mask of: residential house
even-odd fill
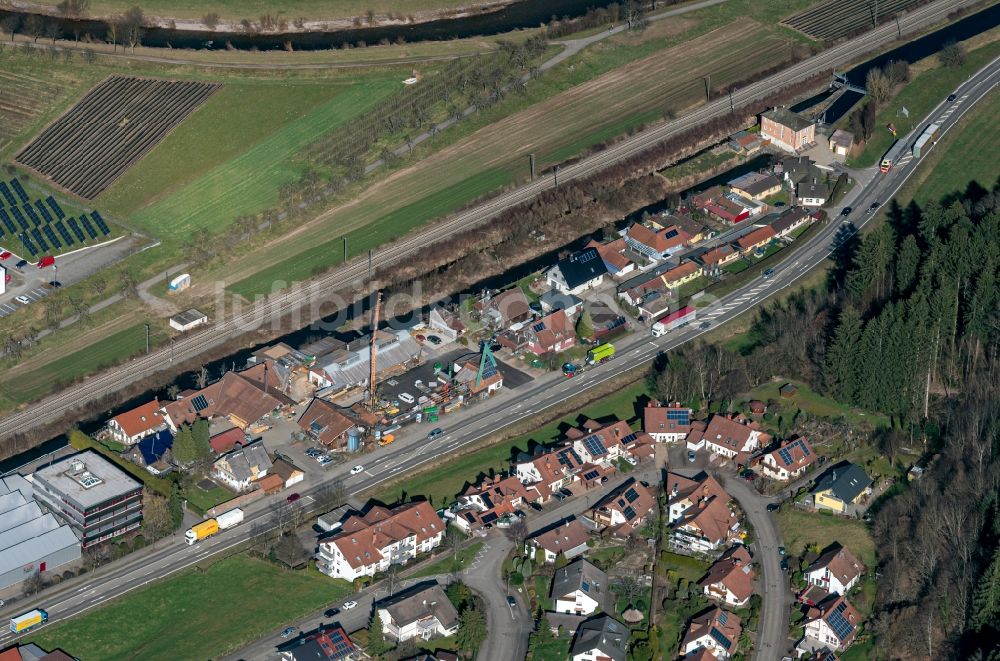
[[[706,648],[712,651],[718,659],[729,659],[736,651],[742,630],[740,617],[716,607],[703,612],[691,619],[682,641],[681,654],[690,654],[701,648]]]
[[[144,437],[129,449],[125,454],[125,458],[141,467],[145,467],[151,474],[159,476],[170,472],[173,468],[172,454],[171,449],[174,436],[168,429],[162,429],[156,433]]]
[[[776,236],[781,237],[788,236],[800,227],[813,221],[813,216],[806,210],[800,207],[794,207],[784,212],[774,221],[770,225]]]
[[[338,626],[321,625],[320,629],[297,638],[292,642],[279,646],[280,661],[352,661],[363,658],[363,651],[356,646],[342,627]]]
[[[526,330],[528,350],[538,355],[542,355],[564,351],[576,345],[576,335],[573,323],[564,310],[558,310],[531,323]]]
[[[668,522],[672,527],[670,541],[672,547],[679,550],[700,553],[716,551],[736,535],[739,528],[739,521],[729,505],[730,497],[715,479],[703,473],[693,478],[688,478],[675,473],[669,473],[667,481],[668,494]]]
[[[705,210],[709,204],[724,196],[723,188],[719,185],[715,185],[703,191],[695,193],[690,200],[691,205],[697,209]]]
[[[571,661],[626,661],[628,655],[629,635],[629,628],[608,615],[602,615],[581,623],[577,629],[570,651]]]
[[[537,492],[529,493],[517,478],[513,475],[505,477],[495,475],[486,478],[478,485],[470,485],[458,499],[456,516],[452,521],[459,529],[468,534],[489,525],[495,525],[505,519],[509,519],[521,505],[539,498]]]
[[[518,480],[527,487],[529,493],[535,492],[542,501],[548,500],[554,492],[572,483],[585,463],[572,446],[556,448],[537,456],[517,463],[515,469]]]
[[[693,423],[691,431],[687,438],[687,446],[689,450],[703,450],[729,458],[742,457],[754,451],[759,447],[770,442],[771,436],[760,430],[755,422],[750,421],[742,416],[728,416],[715,414],[709,420],[707,425],[700,422]]]
[[[584,558],[580,558],[560,569],[557,569],[553,577],[549,596],[553,599],[555,611],[562,613],[589,615],[605,607],[605,601],[609,584],[607,574]]]
[[[445,531],[445,524],[427,501],[419,501],[398,506],[392,509],[376,505],[363,514],[352,513],[343,522],[339,534],[320,542],[317,557],[317,569],[330,576],[351,581],[362,576],[373,576],[376,572],[385,571],[392,564],[405,564],[421,553],[429,552],[441,544]]]
[[[181,425],[193,423],[197,419],[209,419],[217,417],[227,417],[233,425],[244,430],[255,426],[275,410],[295,403],[277,390],[267,390],[263,385],[236,372],[227,372],[220,380],[184,398],[167,404],[163,408],[165,420],[172,431],[176,432]]]
[[[806,615],[805,628],[805,635],[806,641],[813,641],[813,646],[829,646],[839,651],[846,649],[853,641],[857,634],[861,619],[858,613],[846,598],[840,594],[831,594],[828,598],[815,606],[809,608]]]
[[[297,420],[298,426],[311,438],[326,446],[339,449],[346,448],[348,431],[355,427],[355,420],[339,407],[325,399],[313,399]]]
[[[573,448],[578,456],[586,463],[609,464],[628,454],[627,445],[637,439],[637,434],[632,431],[628,423],[620,420],[604,425],[588,419],[581,428],[571,430],[567,434],[573,441]]]
[[[652,400],[643,410],[643,431],[657,442],[673,443],[685,439],[690,431],[692,409],[684,407],[677,403],[664,406],[657,400]]]
[[[456,382],[466,387],[470,396],[481,395],[491,395],[503,387],[503,374],[499,369],[495,357],[491,354],[483,354],[454,364],[460,369],[453,377]]]
[[[385,637],[400,643],[412,639],[419,638],[424,640],[455,635],[459,627],[459,613],[438,583],[428,584],[424,583],[387,598],[376,604],[376,612],[381,621]]]
[[[700,222],[694,219],[691,215],[686,213],[670,214],[662,214],[658,222],[665,226],[672,225],[678,227],[684,231],[690,236],[689,243],[692,245],[699,243],[706,238],[706,227]]]
[[[684,656],[682,661],[718,661],[719,658],[714,651],[708,648],[701,647],[690,654]]]
[[[584,291],[597,287],[603,282],[603,278],[608,272],[604,262],[596,248],[590,247],[582,250],[565,259],[560,260],[556,265],[546,271],[545,275],[550,287],[565,293],[578,295]]]
[[[737,239],[733,244],[741,254],[745,256],[768,245],[775,237],[775,230],[769,225],[757,228]]]
[[[585,247],[596,249],[604,263],[608,273],[613,278],[620,278],[636,271],[637,265],[630,257],[626,255],[627,245],[624,238],[619,238],[607,243],[600,243],[592,239]]]
[[[821,588],[830,593],[838,593],[845,596],[858,583],[866,568],[849,550],[838,543],[834,543],[822,552],[820,556],[804,571],[804,577],[807,583]]]
[[[304,477],[304,472],[289,461],[288,459],[282,457],[275,460],[272,465],[271,472],[279,476],[283,482],[283,488],[289,488],[303,481]]]
[[[782,189],[782,182],[772,174],[764,174],[756,172],[750,172],[728,182],[730,189],[739,195],[752,200],[759,200],[780,193]]]
[[[727,196],[722,196],[707,204],[704,208],[706,212],[724,222],[731,224],[736,224],[750,218],[755,207],[739,202]]]
[[[465,324],[461,321],[457,315],[442,307],[434,307],[430,312],[428,318],[428,326],[449,341],[455,341],[459,336],[465,332],[466,328]]]
[[[710,568],[706,576],[699,581],[706,597],[737,608],[742,608],[747,604],[753,593],[753,585],[755,576],[749,552],[744,545],[734,545],[727,550]]]
[[[583,300],[576,296],[568,294],[564,294],[556,290],[550,290],[543,293],[539,298],[539,303],[544,313],[550,313],[561,310],[568,316],[572,317],[582,311],[583,307]]]
[[[658,230],[636,223],[628,228],[624,240],[630,248],[654,261],[660,261],[673,255],[690,245],[691,237],[688,233],[676,226],[669,226]]]
[[[758,152],[764,145],[759,133],[751,133],[744,130],[731,135],[727,145],[734,151],[740,154],[747,155],[751,155]]]
[[[762,456],[759,465],[760,472],[766,477],[781,481],[787,481],[791,479],[800,477],[809,467],[816,462],[817,457],[804,437],[797,438],[785,441],[776,449]]]
[[[233,427],[210,437],[209,444],[213,453],[217,456],[227,453],[250,442],[246,432],[237,427]]]
[[[144,438],[166,427],[166,423],[162,414],[160,401],[155,399],[144,404],[115,416],[108,422],[107,427],[109,434],[117,441],[126,445],[134,445]]]
[[[798,204],[807,207],[819,207],[824,205],[829,197],[830,191],[826,184],[813,180],[812,182],[801,182],[797,185],[796,192],[797,200]]]
[[[529,321],[534,316],[525,293],[518,285],[479,303],[484,321],[494,326],[506,328]]]
[[[589,533],[579,519],[572,518],[550,527],[540,532],[536,533],[525,541],[526,551],[535,554],[541,548],[546,563],[554,563],[560,552],[568,561],[586,552],[588,545]]]
[[[248,490],[253,483],[267,475],[272,466],[272,462],[265,447],[260,440],[233,451],[218,458],[212,465],[212,476],[236,491]]]
[[[780,107],[761,113],[761,135],[774,145],[786,151],[795,153],[815,144],[815,124],[784,107]]]
[[[624,537],[634,532],[656,505],[656,498],[647,486],[633,479],[629,479],[608,495],[596,503],[590,511],[591,518],[602,528],[610,528],[614,535]]]
[[[865,496],[871,493],[872,480],[860,467],[852,463],[844,462],[830,468],[818,481],[812,492],[814,499],[814,504],[817,509],[825,509],[838,513],[846,513],[848,506],[860,503]]]
[[[853,147],[854,141],[854,137],[853,133],[840,129],[836,129],[831,135],[829,139],[829,147],[830,151],[838,155],[847,156]]]
[[[572,613],[564,613],[553,611],[547,611],[545,615],[553,635],[566,635],[573,636],[580,625],[590,617],[586,615],[579,615]]]
[[[811,180],[822,176],[820,169],[816,166],[814,162],[806,156],[796,156],[794,157],[786,157],[781,160],[780,167],[782,171],[784,181],[788,184],[793,191],[800,182]]]
[[[738,250],[730,244],[726,243],[702,253],[699,257],[695,257],[695,261],[702,267],[702,272],[706,275],[717,275],[722,267],[734,261],[738,260],[741,256]]]

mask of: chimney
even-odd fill
[[[674,483],[671,490],[671,497],[676,497],[679,491],[677,483]]]
[[[699,509],[704,509],[707,503],[708,499],[708,497],[706,496],[699,500]]]

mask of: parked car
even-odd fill
[[[623,457],[623,458],[626,462],[633,466],[635,466],[638,464],[638,460],[630,455],[627,455]]]
[[[343,604],[342,605],[342,610],[349,610],[354,608],[358,606],[358,603],[355,601],[348,601]]]
[[[530,502],[529,505],[532,509],[538,512],[544,511],[542,507],[539,503],[535,502]]]
[[[301,495],[298,493],[291,493],[286,499],[286,501],[290,504],[295,502],[301,499]]]
[[[789,568],[789,563],[787,558],[783,558],[780,563],[780,567],[782,571],[787,572]]]
[[[568,498],[572,497],[574,494],[567,488],[561,488],[558,492]]]
[[[12,255],[13,254],[9,251],[3,250],[5,251],[0,252],[0,260],[5,260],[9,259]]]
[[[413,337],[419,342],[424,342],[426,338],[423,334],[418,334]]]
[[[552,495],[559,501],[562,501],[566,499],[566,496],[559,492],[557,492]]]
[[[293,634],[297,629],[297,627],[291,626],[285,628],[281,633],[281,638],[286,638]]]
[[[51,288],[58,289],[62,287],[62,286],[61,282],[57,280],[53,280],[48,283]]]
[[[361,473],[364,469],[363,465],[356,465],[351,469],[350,473],[351,475],[355,475]]]
[[[767,512],[772,512],[777,511],[780,507],[780,505],[776,503],[769,503],[766,507]]]
[[[19,295],[15,297],[16,301],[22,304],[27,305],[31,303],[31,300],[27,297],[23,295]]]
[[[427,438],[429,441],[443,434],[443,428],[435,428],[428,433]]]
[[[15,266],[18,270],[20,270],[28,264],[27,260],[21,259],[23,260],[18,261]]]
[[[506,598],[508,606],[512,608],[513,608],[517,607],[517,603],[514,597],[512,596],[507,596]]]
[[[407,404],[414,404],[415,400],[414,396],[409,393],[405,392],[398,395],[399,400]]]
[[[334,607],[327,609],[324,613],[324,617],[333,617],[341,612],[339,608]]]
[[[428,335],[427,337],[427,341],[435,345],[439,345],[443,342],[442,341],[438,336],[434,335]]]
[[[782,546],[778,548],[779,557],[780,556],[784,556],[786,555],[786,551],[785,547]]]

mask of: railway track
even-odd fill
[[[335,291],[361,281],[367,273],[367,259],[355,259],[334,271],[283,291],[253,305],[249,312],[227,318],[204,330],[180,338],[167,346],[86,379],[79,384],[0,419],[0,439],[27,431],[40,424],[53,421],[72,410],[170,367],[173,363],[192,359],[215,346],[300,310],[320,300],[324,292]],[[405,237],[378,252],[380,265],[390,264],[453,234],[486,221],[501,212],[531,199],[555,185],[550,177],[542,177]],[[759,99],[776,90],[852,61],[861,55],[893,42],[897,37],[897,25],[892,23],[833,47],[734,93],[733,103],[740,106]],[[604,150],[559,170],[559,180],[565,182],[583,178],[639,153],[663,140],[730,111],[730,99],[724,98],[709,103],[676,120],[642,131]],[[899,30],[910,33],[941,21],[957,9],[975,4],[975,0],[937,0],[900,18]]]

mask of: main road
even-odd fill
[[[168,347],[160,348],[120,366],[107,370],[0,419],[0,439],[56,421],[66,414],[134,383],[143,381],[174,363],[193,359],[226,341],[291,315],[297,315],[324,300],[324,294],[348,288],[364,280],[368,262],[356,259],[325,275],[289,288],[254,304],[245,313],[229,315],[204,330],[181,336]],[[899,34],[909,34],[944,20],[955,9],[975,4],[976,0],[937,0],[903,15],[897,23],[888,24],[825,50],[761,81],[749,85],[733,93],[732,104],[742,106],[763,98],[781,88],[843,65],[896,40]],[[433,244],[488,220],[505,210],[532,199],[555,184],[550,177],[542,177],[411,234],[379,251],[379,265],[385,266],[415,254]],[[560,180],[566,182],[588,176],[639,153],[663,140],[730,112],[730,99],[721,99],[706,104],[681,117],[638,133],[606,149],[560,169]]]
[[[349,492],[359,494],[479,442],[514,421],[549,409],[630,369],[648,365],[656,355],[697,339],[708,330],[699,324],[672,332],[659,338],[634,334],[615,344],[620,349],[614,361],[583,372],[571,380],[550,374],[493,398],[489,402],[449,416],[445,423],[445,434],[428,442],[416,428],[398,435],[398,441],[365,457],[366,470],[356,476],[343,476]],[[246,521],[237,528],[193,546],[186,546],[178,537],[163,541],[158,548],[142,551],[100,570],[38,595],[37,605],[46,608],[54,622],[71,617],[214,555],[229,552],[248,539],[254,524],[269,521],[269,502],[247,506]],[[871,202],[887,203],[916,170],[917,160],[905,156],[891,171],[853,189],[845,202],[856,208],[848,217],[834,216],[766,279],[758,278],[738,290],[724,296],[702,310],[701,319],[710,321],[713,327],[731,321],[796,283],[800,278],[828,258],[839,240],[859,229],[877,214],[866,213]],[[762,561],[764,590],[756,659],[767,661],[779,657],[787,646],[788,614],[786,605],[787,583],[774,561]],[[1000,57],[982,69],[955,90],[955,101],[942,101],[917,128],[933,123],[940,124],[942,135],[953,128],[963,115],[1000,83]],[[752,521],[758,533],[767,527],[771,546],[779,540],[770,517],[754,516]],[[302,491],[302,502],[308,507],[317,486]],[[0,648],[16,637],[7,632],[0,636]],[[908,144],[916,138],[916,132],[902,139]]]

